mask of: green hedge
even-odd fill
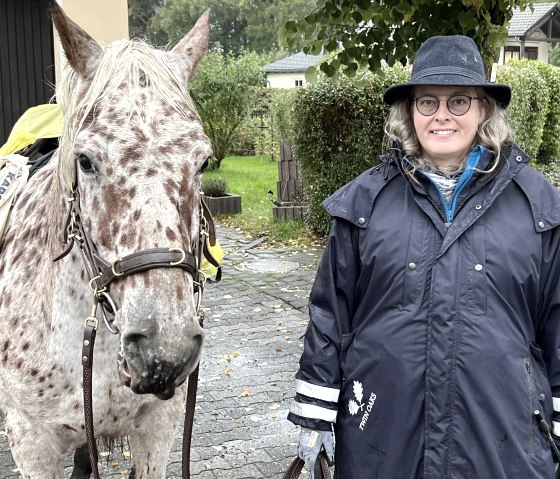
[[[331,221],[321,204],[324,199],[360,173],[378,162],[378,155],[382,152],[383,130],[384,119],[388,110],[382,99],[382,93],[390,85],[407,80],[408,74],[404,68],[387,69],[382,76],[369,75],[358,81],[342,77],[336,81],[330,80],[323,80],[298,91],[293,110],[293,146],[299,162],[306,198],[309,208],[306,220],[311,229],[319,234],[328,232]]]
[[[329,230],[331,220],[320,204],[325,198],[363,171],[377,163],[378,155],[382,152],[383,126],[388,110],[382,99],[383,91],[391,85],[405,81],[409,75],[409,69],[396,67],[383,69],[380,75],[369,75],[361,79],[350,79],[342,77],[335,81],[323,79],[298,91],[292,109],[284,107],[284,111],[292,110],[291,123],[294,149],[298,158],[309,209],[307,220],[309,227],[315,232],[324,234]],[[516,141],[531,157],[551,179],[556,177],[554,171],[560,161],[560,68],[537,61],[513,61],[498,69],[498,82],[509,84],[512,88],[512,101],[508,109],[508,114],[516,135]]]
[[[521,61],[512,61],[499,69],[497,78],[498,82],[510,85],[512,92],[512,100],[508,109],[508,116],[515,133],[516,141],[532,159],[537,161],[537,155],[543,140],[543,135],[547,119],[548,108],[550,101],[550,89],[545,78],[541,74],[540,69],[536,65],[535,61],[525,60]]]

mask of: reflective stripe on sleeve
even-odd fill
[[[554,397],[552,397],[553,403],[553,408],[555,412],[560,412],[560,398]]]
[[[309,404],[301,403],[294,401],[289,411],[298,416],[307,418],[324,420],[332,423],[336,422],[337,412],[336,410],[332,410],[318,406]],[[558,425],[560,426],[560,422]]]
[[[337,403],[339,398],[340,390],[338,389],[315,385],[296,378],[296,393],[304,395],[308,397],[330,402]]]
[[[552,431],[553,433],[556,437],[560,437],[560,422],[553,421],[552,423],[553,429]]]

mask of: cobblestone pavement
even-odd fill
[[[206,340],[201,367],[191,454],[191,477],[199,479],[281,478],[297,452],[298,429],[285,419],[293,396],[294,378],[303,345],[301,339],[307,324],[307,306],[308,296],[322,251],[320,247],[305,249],[259,249],[234,230],[218,225],[218,237],[225,251],[222,282],[207,286],[204,299]],[[103,478],[128,478],[130,462],[126,448],[112,453],[99,470]],[[20,478],[9,451],[0,412],[0,479]],[[167,478],[181,478],[181,436],[175,441],[167,470]],[[70,477],[70,467],[66,467],[66,477]]]

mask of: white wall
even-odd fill
[[[128,24],[128,0],[57,0],[59,4],[71,19],[90,34],[100,44],[105,45],[113,41],[121,39],[128,39],[129,35]],[[61,65],[65,65],[65,60],[59,40],[55,30],[54,36],[55,40],[55,50],[56,80],[60,80]]]
[[[271,88],[292,88],[296,87],[295,81],[298,80],[302,82],[302,86],[305,86],[306,84],[305,76],[303,72],[299,73],[266,73],[267,82],[267,86]]]
[[[538,60],[548,63],[548,50],[549,46],[547,42],[531,41],[525,41],[525,48],[530,47],[538,47]],[[520,43],[514,40],[506,40],[506,46],[513,46],[520,47]],[[500,50],[500,55],[498,65],[503,65],[504,61],[504,46]]]

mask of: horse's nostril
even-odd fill
[[[193,338],[194,348],[199,349],[202,347],[203,342],[204,338],[203,334],[196,334]]]
[[[123,359],[123,365],[122,370],[125,377],[130,378],[132,377],[129,367],[128,362],[126,359]]]
[[[141,341],[142,339],[147,337],[147,335],[139,333],[138,333],[128,332],[130,333],[126,333],[123,340],[127,342],[132,342],[136,343]]]

